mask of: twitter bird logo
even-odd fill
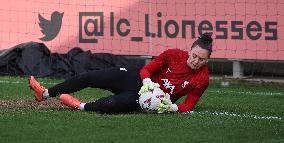
[[[62,20],[64,12],[62,13],[57,12],[59,11],[54,11],[51,16],[51,20],[50,21],[46,19],[39,14],[38,13],[39,23],[40,21],[39,25],[41,29],[41,32],[45,35],[39,40],[46,41],[50,41],[54,39],[58,34],[61,28]]]

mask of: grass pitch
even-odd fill
[[[190,142],[214,142],[218,143],[223,142],[248,142],[263,143],[272,142],[279,143],[284,141],[284,86],[280,84],[247,82],[230,80],[230,85],[225,87],[221,86],[221,80],[211,80],[210,85],[200,100],[193,112],[185,114],[176,113],[172,114],[136,113],[110,115],[72,110],[63,106],[55,99],[42,103],[37,103],[33,101],[32,93],[28,86],[27,78],[17,77],[0,77],[0,133],[1,143],[26,142],[30,143],[47,142],[78,142],[121,142],[125,143],[130,142]],[[112,94],[107,91],[96,89],[85,89],[73,95],[84,101],[88,101]],[[38,79],[44,86],[49,87],[61,81],[62,80],[48,79]],[[178,101],[183,102],[183,99]]]

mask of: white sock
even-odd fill
[[[86,103],[80,103],[80,107],[79,108],[80,110],[84,110],[84,107]]]
[[[46,98],[50,97],[49,96],[48,89],[45,89],[44,94],[43,92],[43,97]]]

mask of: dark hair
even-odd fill
[[[212,52],[212,43],[213,39],[211,38],[212,34],[213,33],[207,33],[207,32],[203,34],[202,33],[201,37],[200,37],[192,44],[191,49],[192,49],[197,46],[197,45],[203,49],[207,50],[209,53],[209,58]]]

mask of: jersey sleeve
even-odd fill
[[[188,94],[184,102],[185,103],[179,104],[178,105],[178,112],[188,112],[192,110],[193,110],[193,109],[206,89],[208,86],[208,84],[207,84],[202,87],[198,87],[194,89]]]
[[[168,61],[170,60],[171,56],[170,56],[172,52],[171,48],[170,50],[167,50],[162,53],[146,65],[140,70],[140,77],[142,80],[146,78],[150,78],[151,76],[152,75],[160,71],[166,67],[167,67]]]

